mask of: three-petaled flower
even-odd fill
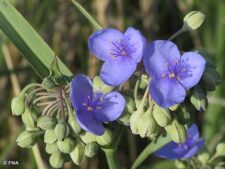
[[[95,92],[94,94],[93,90],[92,83],[89,77],[88,77],[84,75],[80,74],[75,76],[71,83],[71,89],[70,98],[71,102],[76,114],[76,118],[81,128],[96,135],[101,135],[105,132],[104,131],[103,123],[113,121],[119,118],[123,111],[125,106],[125,100],[123,96],[119,93],[117,92],[112,92],[104,94],[99,92]]]
[[[196,154],[204,145],[205,144],[205,140],[201,138],[200,140],[199,136],[199,132],[197,126],[194,124],[188,129],[187,134],[187,138],[184,144],[178,144],[174,142],[171,142],[167,144],[157,151],[155,153],[156,157],[157,156],[171,160],[176,159],[185,159],[190,158]]]
[[[186,94],[186,90],[196,85],[199,81],[204,71],[206,62],[202,56],[194,52],[187,52],[180,56],[180,53],[177,47],[174,43],[170,41],[160,40],[156,40],[146,46],[146,49],[143,57],[144,61],[145,68],[147,72],[151,77],[150,86],[150,92],[153,99],[156,103],[162,107],[167,108],[176,104],[178,104],[184,101]]]
[[[105,62],[100,72],[100,76],[104,83],[113,86],[117,86],[129,79],[132,75],[136,69],[138,63],[141,61],[143,54],[146,41],[142,34],[137,30],[133,28],[128,28],[124,34],[117,30],[112,28],[106,28],[108,29],[103,29],[93,34],[89,37],[88,44],[89,49],[94,56]]]

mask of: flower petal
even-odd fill
[[[103,97],[104,100],[98,104],[98,107],[100,107],[100,109],[97,109],[94,113],[94,115],[97,120],[97,121],[104,122],[108,122],[113,121],[119,118],[123,111],[125,106],[125,100],[123,96],[120,93],[116,92],[111,92],[107,94]]]
[[[173,150],[177,149],[178,145],[177,143],[171,142],[167,144],[158,150],[154,153],[155,155],[163,158],[171,160],[176,159],[178,159],[182,157],[184,152],[185,151],[181,151],[178,153],[175,151]]]
[[[201,148],[202,150],[203,145],[204,147],[205,141],[204,139],[201,139],[193,145],[189,150],[188,152],[187,150],[187,154],[186,152],[182,158],[184,159],[193,157]]]
[[[176,104],[178,104],[184,101],[186,93],[186,92],[183,86],[175,79],[171,79],[166,77],[159,80],[154,80],[154,79],[150,81],[150,93],[153,99],[158,105],[162,107],[167,108]]]
[[[83,105],[82,104],[87,102],[87,98],[88,96],[92,96],[93,90],[92,86],[92,82],[91,82],[90,78],[82,74],[77,74],[71,82],[71,86],[70,99],[72,103],[73,108],[77,111],[78,109],[82,109]]]
[[[124,34],[124,38],[125,42],[129,45],[130,55],[131,58],[137,63],[139,63],[141,60],[143,55],[146,42],[146,40],[140,31],[135,29],[131,27],[129,27]]]
[[[94,119],[92,112],[79,111],[77,112],[76,113],[76,118],[81,128],[86,131],[90,132],[96,135],[100,135],[104,134],[104,128],[102,124]]]
[[[155,78],[161,78],[162,74],[166,72],[168,69],[167,65],[171,66],[175,66],[175,65],[180,59],[180,53],[177,47],[173,42],[164,40],[158,40],[152,42],[146,46],[143,58],[144,60],[144,65],[146,70],[149,75]]]
[[[193,138],[192,139],[192,140],[197,141],[199,138],[199,133],[198,128],[196,124],[192,124],[192,125],[187,131],[188,138],[189,137]]]
[[[102,81],[108,85],[115,86],[117,86],[129,79],[131,77],[135,70],[137,65],[134,61],[128,58],[122,58],[117,60],[111,61],[109,61],[104,63],[100,73],[100,78],[101,76]]]
[[[95,56],[101,60],[105,61],[112,60],[113,56],[112,58],[111,50],[113,47],[113,46],[112,42],[115,41],[119,40],[123,38],[123,34],[119,31],[115,29],[111,28],[107,28],[109,29],[103,29],[94,33],[89,37],[88,41],[88,45],[89,49],[94,56]]]
[[[181,73],[180,78],[181,76],[181,80],[180,81],[186,89],[188,89],[196,85],[199,81],[200,80],[205,68],[206,61],[205,60],[202,56],[194,52],[187,52],[181,56],[181,58],[180,62],[179,67],[181,67],[186,70],[185,72]]]

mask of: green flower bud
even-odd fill
[[[57,137],[54,130],[46,130],[44,136],[44,142],[47,143],[51,144],[55,142],[57,139]]]
[[[193,11],[191,12],[190,12],[184,17],[183,22],[184,22],[183,29],[185,28],[187,30],[196,30],[197,28],[201,26],[205,19],[205,15],[202,13],[198,11]]]
[[[206,111],[206,109],[208,105],[208,101],[206,95],[206,91],[205,93],[204,89],[199,86],[195,86],[192,93],[190,100],[191,102],[197,110],[202,112]]]
[[[79,140],[77,140],[77,143],[75,147],[71,153],[70,152],[70,156],[72,160],[76,165],[80,165],[85,159],[85,152],[84,154],[85,150],[85,144],[83,143]]]
[[[202,77],[203,83],[204,81],[204,87],[207,88],[205,89],[209,91],[213,91],[215,90],[217,85],[222,82],[222,79],[220,75],[216,70],[215,68],[206,68]]]
[[[74,115],[73,117],[70,116],[68,120],[68,124],[71,130],[71,132],[72,136],[76,137],[79,132],[80,134],[81,129],[79,125],[75,119]]]
[[[55,87],[55,82],[49,77],[47,77],[43,79],[42,83],[42,87],[46,89],[46,90],[51,89],[54,87]]]
[[[147,75],[146,74],[142,74],[141,76],[140,85],[139,83],[139,88],[144,89],[146,88],[149,82],[149,79]]]
[[[57,135],[58,140],[63,140],[67,135],[68,137],[69,129],[68,125],[64,122],[59,122],[55,127],[54,132],[55,130],[56,137]]]
[[[225,142],[221,142],[223,143],[219,143],[216,148],[216,154],[217,158],[219,156],[225,156]]]
[[[94,91],[101,91],[103,93],[107,93],[113,90],[114,88],[111,86],[107,85],[101,80],[99,76],[96,76],[93,80],[93,87]]]
[[[158,125],[162,127],[166,127],[171,121],[171,116],[169,111],[165,109],[158,107],[160,106],[155,105],[153,112],[153,116]]]
[[[100,136],[96,136],[96,140],[99,145],[104,146],[108,146],[112,144],[114,140],[114,136],[112,131],[106,128],[104,134]]]
[[[62,168],[64,164],[64,160],[63,155],[59,152],[55,152],[57,153],[52,154],[49,159],[49,162],[52,167],[57,168]]]
[[[187,169],[187,168],[186,164],[182,161],[180,160],[176,160],[175,163],[176,168],[179,169]]]
[[[172,122],[172,123],[165,127],[165,128],[167,132],[170,136],[173,141],[177,143],[184,143],[186,139],[186,130],[183,125],[180,124],[177,120],[178,119],[174,119]]]
[[[136,111],[131,115],[130,120],[130,127],[133,134],[138,134],[138,128],[139,120],[144,113],[144,112],[138,110]]]
[[[88,143],[90,144],[85,145],[85,155],[90,158],[97,154],[99,147],[99,145],[95,142],[91,142],[93,143]]]
[[[67,136],[64,140],[60,141],[57,142],[57,146],[60,151],[64,153],[68,153],[69,154],[74,148],[75,144],[75,140],[71,139],[73,138],[68,137]]]
[[[20,136],[18,136],[16,141],[19,146],[23,148],[29,148],[33,146],[35,144],[36,140],[37,137],[43,133],[39,131],[38,132],[34,132],[33,130],[33,132],[29,131],[23,131],[23,132],[18,135]]]
[[[52,144],[47,143],[45,147],[45,151],[49,154],[53,154],[60,151],[58,149],[57,147],[57,144],[56,143],[52,143]]]
[[[96,138],[95,135],[89,132],[84,132],[80,134],[80,137],[82,141],[86,144],[93,143],[91,142],[96,142]]]
[[[31,109],[27,107],[25,110],[25,111],[22,115],[22,120],[26,127],[30,128],[34,128],[35,126],[35,122],[37,121],[37,117],[36,113],[31,110]]]
[[[56,119],[50,116],[42,116],[38,119],[37,124],[37,126],[44,130],[49,130],[54,129],[55,125],[56,125],[57,121]]]
[[[206,165],[208,163],[210,155],[208,154],[210,153],[204,152],[203,152],[197,155],[199,156],[197,156],[198,160],[202,163],[200,164]]]
[[[14,116],[18,116],[24,113],[25,109],[25,97],[23,93],[21,93],[21,94],[13,98],[11,102],[11,107],[12,113]]]

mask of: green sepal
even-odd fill
[[[64,164],[64,159],[62,153],[58,152],[53,153],[50,157],[49,160],[50,165],[55,168],[62,168]]]
[[[57,141],[57,146],[58,148],[61,152],[69,154],[74,148],[75,144],[75,140],[69,137],[67,137],[63,140],[59,141]]]
[[[85,160],[85,144],[81,141],[78,139],[76,144],[73,150],[70,154],[70,156],[72,160],[74,163],[74,164],[79,165]]]
[[[50,144],[54,143],[57,139],[57,137],[54,130],[53,129],[51,130],[46,130],[44,136],[44,142]]]

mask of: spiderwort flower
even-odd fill
[[[71,102],[76,114],[76,118],[81,128],[96,135],[100,135],[104,134],[104,128],[102,123],[107,122],[113,121],[119,118],[123,111],[125,106],[125,100],[121,94],[117,92],[112,92],[104,94],[99,92],[93,93],[93,90],[92,83],[89,77],[88,77],[84,75],[80,74],[76,76],[75,77],[71,83],[71,89],[70,98]]]
[[[202,56],[194,52],[187,52],[180,56],[180,53],[177,47],[174,43],[170,41],[160,40],[156,40],[146,46],[146,49],[143,57],[144,61],[144,65],[147,72],[151,77],[150,86],[150,93],[155,102],[160,106],[166,108],[182,102],[184,101],[186,94],[186,90],[196,85],[199,81],[204,71],[206,62]]]
[[[136,29],[129,27],[124,34],[117,30],[112,28],[103,29],[91,35],[88,40],[88,46],[90,51],[94,55],[99,59],[105,62],[100,72],[100,76],[105,84],[113,86],[117,86],[129,79],[135,71],[137,64],[141,61],[146,41],[142,34]]]
[[[205,140],[201,138],[199,138],[199,132],[197,126],[194,124],[188,129],[187,134],[187,138],[184,144],[178,144],[174,142],[171,142],[167,144],[157,151],[155,153],[156,157],[157,156],[171,160],[176,159],[185,159],[190,158],[196,154],[204,145],[205,144]]]

